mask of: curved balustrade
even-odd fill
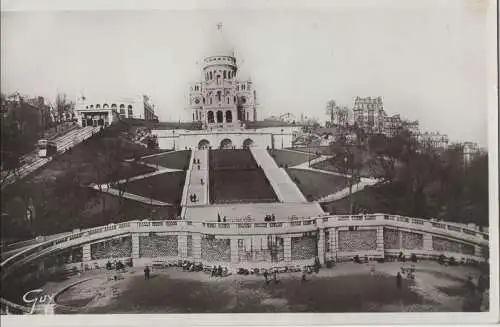
[[[326,216],[309,219],[290,221],[242,223],[234,222],[225,223],[211,222],[203,222],[167,220],[163,221],[132,221],[102,226],[76,232],[34,245],[23,250],[8,258],[1,263],[2,275],[15,263],[51,252],[55,249],[59,249],[122,234],[141,232],[186,231],[186,232],[228,235],[265,234],[281,234],[311,231],[320,228],[332,228],[344,226],[384,226],[392,228],[404,228],[431,234],[444,236],[478,245],[488,245],[488,233],[472,230],[469,226],[456,224],[448,224],[444,222],[434,222],[422,219],[384,214],[371,214],[369,215],[348,215]],[[464,252],[471,253],[470,249]]]

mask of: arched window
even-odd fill
[[[96,109],[99,109],[100,108],[100,104],[97,104],[96,107]]]
[[[236,103],[236,97],[235,95],[233,99],[234,103]]]
[[[121,116],[123,116],[124,118],[125,114],[125,105],[123,104],[120,105],[120,111],[119,109],[120,115]]]
[[[231,123],[232,121],[232,113],[229,109],[227,112],[226,110],[226,121],[227,123]]]
[[[87,105],[86,108],[87,109],[90,107]]]
[[[104,108],[109,108],[109,105],[108,104],[104,104],[103,107]]]
[[[246,115],[247,116],[246,119],[247,121],[251,120],[249,118],[249,113],[247,110]]]
[[[133,117],[133,110],[132,105],[128,105],[128,115],[129,117]]]
[[[208,123],[214,123],[214,115],[213,111],[208,111],[207,116]]]
[[[112,104],[111,107],[112,109],[116,109],[117,107],[117,105],[116,104]]]
[[[231,79],[231,75],[232,73],[230,70],[228,73],[228,78]]]
[[[209,73],[210,80],[214,79],[213,78],[212,72]]]
[[[219,101],[220,103],[221,99],[221,91],[217,91],[217,101]],[[220,77],[219,75],[218,78]]]
[[[193,111],[193,121],[197,120],[195,118],[195,113]]]
[[[203,104],[205,104],[205,98],[203,96],[202,102],[203,100]]]
[[[94,107],[94,105],[90,105],[90,108],[93,109]]]
[[[227,97],[227,104],[230,104],[230,99],[231,98]]]
[[[226,79],[227,77],[225,69],[223,73],[223,78]]]

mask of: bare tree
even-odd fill
[[[330,118],[330,122],[333,123],[334,123],[336,117],[338,112],[338,106],[335,100],[331,100],[327,102],[326,108],[326,112],[327,114]]]

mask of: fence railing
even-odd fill
[[[35,256],[53,247],[61,248],[64,243],[78,244],[77,240],[81,239],[81,244],[89,240],[85,238],[101,234],[105,238],[115,233],[140,232],[149,232],[154,229],[172,231],[182,231],[186,230],[199,233],[208,232],[212,233],[216,230],[222,234],[231,233],[236,234],[242,231],[260,233],[269,229],[269,233],[293,233],[296,228],[298,232],[311,229],[356,225],[365,223],[369,225],[394,225],[410,229],[416,229],[422,232],[428,232],[462,239],[477,244],[486,244],[489,237],[487,233],[473,230],[468,227],[460,227],[455,224],[448,224],[444,222],[434,222],[422,219],[405,217],[395,215],[375,214],[368,215],[346,215],[317,217],[303,220],[268,222],[211,222],[176,220],[146,221],[131,221],[92,228],[75,232],[30,246],[5,259],[0,265],[2,273],[13,264],[31,256]]]

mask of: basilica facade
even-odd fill
[[[243,126],[246,121],[257,121],[256,108],[256,92],[251,80],[242,80],[238,79],[238,68],[236,58],[234,53],[230,46],[223,39],[222,33],[219,28],[218,39],[215,43],[217,45],[208,56],[203,59],[202,80],[191,84],[189,92],[189,105],[192,112],[192,121],[201,123],[204,129],[224,129],[239,128]]]

